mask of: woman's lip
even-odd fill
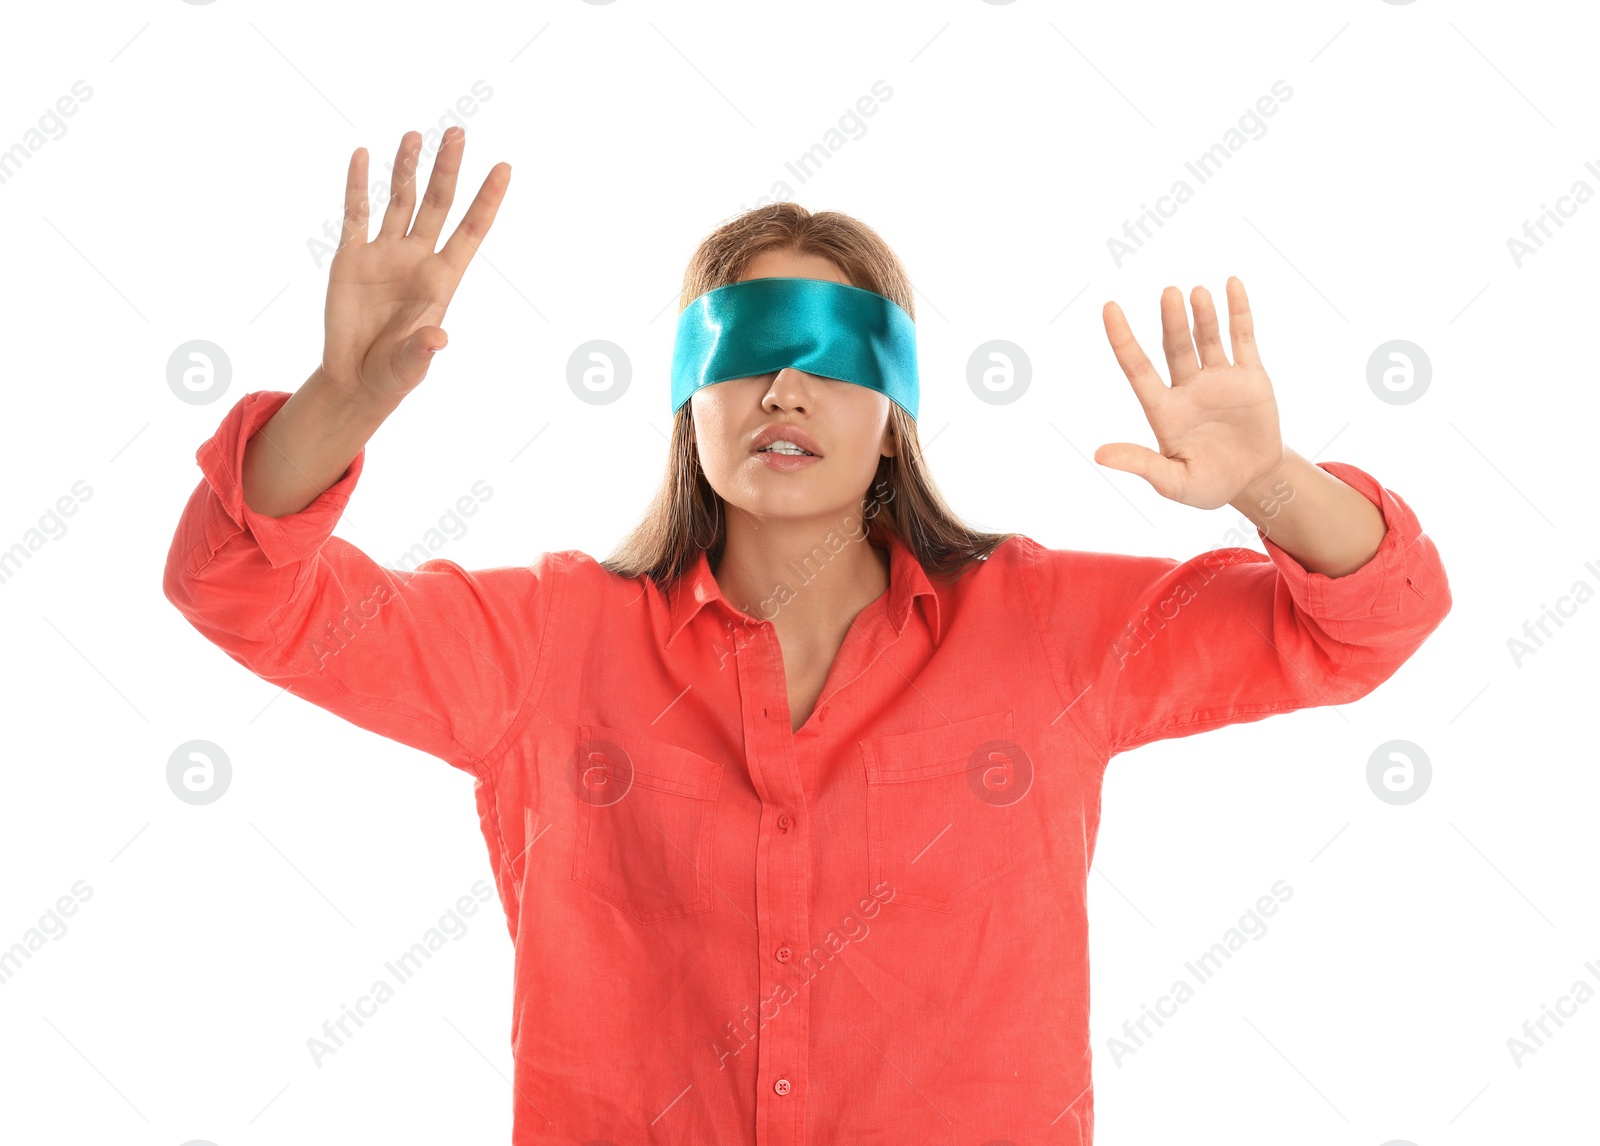
[[[817,451],[811,450],[790,439],[776,439],[775,442],[753,448],[751,453],[779,453],[785,456],[798,456],[770,448],[777,441],[787,441],[805,451],[805,455],[818,457],[823,456]]]
[[[774,452],[755,451],[755,455],[769,468],[782,471],[791,471],[806,468],[822,460],[821,455],[797,455]]]
[[[801,427],[779,423],[766,426],[756,435],[752,445],[752,453],[781,441],[787,441],[815,456],[822,456],[820,445]]]

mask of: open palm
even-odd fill
[[[346,178],[344,228],[331,266],[325,308],[324,376],[343,391],[384,402],[398,401],[424,380],[432,354],[449,341],[441,323],[458,284],[492,224],[510,181],[510,164],[501,163],[492,168],[466,212],[441,250],[434,251],[454,197],[465,145],[465,130],[454,126],[444,134],[420,208],[417,201],[417,167],[423,136],[414,130],[403,135],[396,158],[394,187],[377,236],[370,238],[366,149],[358,149],[352,156]]]
[[[1163,346],[1173,383],[1166,385],[1136,341],[1118,304],[1107,301],[1102,314],[1110,344],[1154,432],[1158,450],[1127,442],[1104,443],[1094,453],[1096,463],[1142,476],[1165,498],[1206,510],[1228,504],[1252,483],[1271,473],[1285,457],[1272,385],[1259,360],[1244,286],[1237,277],[1230,277],[1226,285],[1234,362],[1230,364],[1221,344],[1217,313],[1208,290],[1196,286],[1191,297],[1195,320],[1192,339],[1182,294],[1170,286],[1161,295]]]

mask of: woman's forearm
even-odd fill
[[[1286,446],[1283,461],[1270,474],[1252,483],[1229,504],[1262,529],[1272,540],[1309,571],[1337,578],[1360,569],[1377,551],[1388,528],[1381,512],[1366,496]]]
[[[357,397],[328,383],[319,367],[266,424],[246,444],[242,475],[245,504],[253,511],[274,518],[301,511],[345,474],[355,457],[399,402],[385,403]]]

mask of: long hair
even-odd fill
[[[823,257],[837,265],[852,285],[885,295],[915,319],[913,292],[902,264],[884,240],[866,224],[836,211],[812,213],[789,201],[750,209],[718,227],[700,243],[685,270],[679,311],[709,290],[738,281],[748,264],[760,253],[773,249]],[[867,538],[882,544],[884,531],[893,531],[908,545],[931,578],[955,578],[1015,534],[977,531],[958,519],[939,493],[920,447],[915,421],[893,402],[888,416],[898,453],[881,458],[871,486],[862,499]],[[630,578],[647,573],[659,587],[666,588],[696,560],[696,551],[704,549],[713,568],[718,564],[726,541],[724,500],[711,488],[700,464],[689,402],[675,412],[664,480],[639,523],[600,564],[611,572]]]

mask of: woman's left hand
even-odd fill
[[[1234,363],[1230,364],[1221,344],[1217,313],[1207,289],[1197,286],[1190,297],[1196,321],[1192,340],[1182,294],[1173,286],[1162,292],[1163,345],[1173,384],[1167,386],[1137,343],[1118,304],[1107,301],[1102,314],[1113,352],[1126,374],[1154,432],[1160,452],[1127,442],[1102,444],[1094,453],[1096,463],[1142,476],[1164,497],[1205,510],[1224,506],[1280,467],[1286,458],[1272,385],[1259,360],[1244,286],[1236,276],[1226,282]]]

